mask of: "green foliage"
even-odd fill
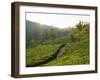
[[[26,63],[27,65],[34,64],[41,61],[45,60],[48,56],[52,55],[56,50],[57,49],[59,49],[57,48],[61,45],[60,44],[56,44],[52,45],[53,44],[49,45],[51,44],[47,44],[45,45],[39,45],[33,48],[30,48],[26,49]]]
[[[82,25],[83,25],[81,21],[76,25],[77,29],[81,31],[83,27]]]
[[[67,43],[66,45],[64,54],[60,57],[55,60],[50,62],[46,64],[41,65],[44,66],[49,66],[54,65],[55,66],[68,65],[74,65],[85,64],[89,64],[89,40],[87,39],[88,40],[84,40],[80,42]]]
[[[36,43],[44,42],[55,41],[55,38],[57,40],[59,38],[66,37],[64,36],[68,37],[69,35],[69,31],[66,29],[62,29],[56,28],[52,26],[44,25],[40,25],[39,23],[28,21],[26,19],[26,47],[28,48],[34,46],[33,44]]]
[[[26,59],[26,64],[29,65],[35,64],[39,62],[44,61],[53,54],[54,54],[61,44],[66,44],[64,53],[59,57],[52,61],[48,63],[47,63],[39,66],[52,66],[69,65],[74,65],[85,64],[89,64],[89,23],[84,22],[80,21],[76,26],[73,27],[75,28],[61,29],[55,28],[52,26],[43,25],[43,26],[33,22],[27,21],[27,24],[26,29],[27,29],[26,34],[26,56],[27,54]]]
[[[69,36],[71,37],[71,41],[74,42],[75,42],[76,39],[74,35]]]
[[[81,31],[85,29],[87,32],[89,29],[89,23],[80,21],[76,26],[79,31]]]

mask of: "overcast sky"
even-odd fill
[[[67,15],[59,14],[50,14],[36,13],[26,13],[26,19],[34,22],[40,23],[40,25],[44,25],[43,24],[52,26],[60,28],[64,28],[73,27],[71,26],[75,25],[80,21],[90,22],[89,21],[89,16],[81,15],[69,15],[65,14]]]

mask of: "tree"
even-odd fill
[[[81,31],[83,27],[83,23],[80,21],[76,26],[79,31]]]
[[[72,35],[70,37],[72,42],[75,42],[76,39],[74,35],[70,34]]]

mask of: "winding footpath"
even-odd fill
[[[54,60],[58,58],[62,55],[63,55],[63,54],[65,50],[65,45],[67,44],[62,44],[57,50],[57,51],[45,60],[32,65],[27,65],[27,67],[35,67],[40,65],[45,64]]]

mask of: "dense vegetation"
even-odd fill
[[[28,65],[32,65],[42,61],[44,61],[57,51],[62,44],[66,44],[65,47],[64,53],[59,57],[54,60],[51,61],[45,64],[39,65],[40,66],[51,66],[66,65],[70,65],[85,64],[89,64],[89,23],[80,21],[78,24],[74,25],[71,25],[75,27],[71,28],[73,27],[61,29],[53,27],[54,26],[43,25],[39,25],[41,24],[29,21],[26,21],[26,66]]]

